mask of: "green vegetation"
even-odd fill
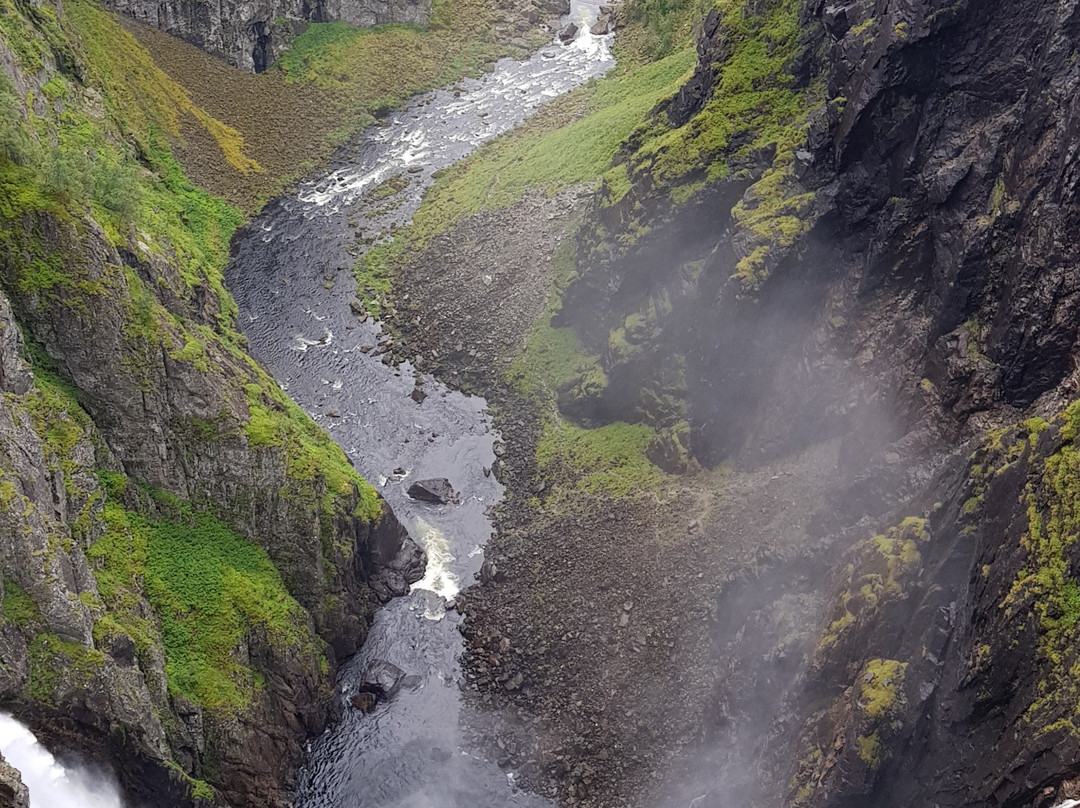
[[[30,672],[28,688],[30,696],[39,702],[46,704],[53,703],[54,695],[63,683],[72,686],[85,686],[105,662],[103,653],[77,643],[66,641],[52,634],[45,633],[36,635],[30,644],[29,652]]]
[[[640,144],[630,156],[627,168],[630,183],[647,175],[650,192],[665,191],[673,204],[685,204],[709,183],[736,174],[749,179],[751,158],[767,149],[774,149],[772,164],[757,179],[731,213],[743,230],[752,237],[747,253],[738,263],[734,273],[747,290],[757,289],[768,275],[770,263],[791,247],[813,224],[813,194],[801,189],[794,175],[795,151],[804,141],[809,112],[822,101],[821,87],[798,88],[787,70],[799,47],[799,3],[795,0],[775,0],[751,5],[743,0],[718,0],[716,7],[722,15],[721,26],[731,54],[718,66],[714,89],[703,109],[682,126],[674,127],[665,113],[656,116],[634,133],[633,140]],[[621,244],[631,244],[647,232],[646,211],[639,199],[615,238]],[[617,175],[607,206],[621,201],[628,182]]]
[[[478,0],[434,0],[430,24],[425,28],[409,25],[384,25],[362,30],[340,22],[311,24],[277,63],[289,83],[312,83],[330,96],[335,108],[327,111],[338,120],[338,138],[371,120],[371,114],[398,104],[418,92],[450,84],[465,76],[478,74],[502,56],[522,54],[520,50],[499,41],[495,34],[495,8]],[[524,35],[531,48],[547,43],[548,35],[536,27]]]
[[[29,628],[41,622],[41,614],[39,608],[32,598],[14,580],[6,579],[4,583],[4,594],[1,606],[3,614],[3,618],[21,628]]]
[[[193,102],[188,92],[156,66],[149,54],[102,6],[92,0],[64,0],[63,9],[70,18],[87,72],[86,82],[102,88],[105,101],[112,120],[120,126],[123,134],[131,137],[143,152],[149,151],[156,134],[163,133],[178,138],[180,122],[184,115],[190,115],[213,137],[228,163],[243,173],[261,170],[259,165],[245,155],[243,138],[240,133],[216,120]]]
[[[907,577],[918,570],[921,557],[918,546],[928,540],[927,520],[919,517],[908,517],[882,535],[877,535],[861,542],[855,562],[849,567],[848,584],[841,596],[832,621],[823,634],[819,643],[819,651],[825,651],[840,643],[847,630],[858,622],[871,619],[878,611],[884,599],[902,597]]]
[[[627,17],[634,25],[620,31],[616,44],[616,52],[620,57],[629,52],[639,59],[655,60],[667,55],[690,40],[693,28],[708,10],[708,3],[701,0],[628,0],[625,9]]]
[[[591,429],[587,429],[565,422],[548,423],[535,453],[540,471],[559,471],[561,477],[569,477],[575,487],[591,494],[604,494],[616,499],[639,491],[656,490],[665,480],[665,474],[647,459],[646,450],[656,434],[652,428],[642,424],[629,424],[618,422]]]
[[[107,612],[94,628],[96,636],[127,634],[141,651],[153,643],[163,645],[166,655],[166,673],[172,690],[211,710],[240,710],[258,693],[259,674],[238,660],[237,649],[255,627],[261,627],[273,647],[301,646],[306,654],[315,653],[314,637],[304,628],[307,623],[303,609],[287,592],[279,574],[261,548],[230,530],[210,514],[193,511],[187,504],[162,492],[148,491],[160,506],[173,514],[153,522],[110,499],[105,505],[106,532],[88,551]],[[139,613],[142,596],[146,597],[160,620],[161,633]]]
[[[374,488],[357,473],[339,446],[275,385],[248,384],[247,389],[250,422],[244,427],[252,447],[274,447],[282,449],[286,458],[288,476],[296,485],[295,490],[282,493],[303,497],[320,496],[326,527],[332,525],[337,502],[342,498],[350,499],[355,489],[359,498],[353,514],[371,523],[381,515],[382,502]],[[324,481],[326,491],[320,490]]]
[[[234,660],[235,651],[253,626],[263,627],[274,646],[296,645],[305,640],[311,646],[312,636],[304,636],[305,619],[302,608],[289,596],[278,573],[263,550],[229,530],[208,514],[192,514],[184,521],[163,521],[147,527],[146,591],[150,602],[160,614],[170,687],[210,709],[243,707],[257,687],[258,674]]]
[[[613,75],[592,82],[550,103],[521,127],[497,139],[448,171],[427,194],[407,233],[414,246],[421,247],[462,219],[483,210],[496,210],[516,203],[527,190],[541,190],[550,196],[577,183],[595,183],[608,172],[617,150],[652,107],[676,91],[694,64],[694,52],[687,48],[651,64],[618,69]]]
[[[885,718],[896,712],[902,702],[902,687],[907,664],[893,660],[881,659],[873,659],[868,662],[858,676],[859,692],[858,702],[868,717],[878,719]]]

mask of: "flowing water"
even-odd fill
[[[81,765],[65,765],[56,760],[52,754],[40,744],[30,730],[9,715],[0,714],[0,753],[6,761],[20,772],[22,781],[28,788],[30,808],[122,808],[122,802],[117,789],[109,778]]]
[[[408,362],[395,369],[368,351],[379,342],[379,323],[358,321],[348,304],[356,287],[349,270],[366,245],[387,238],[391,229],[410,220],[434,174],[520,122],[544,102],[611,68],[610,37],[591,36],[586,27],[573,43],[550,45],[525,62],[501,60],[488,75],[418,97],[343,151],[324,178],[305,184],[297,195],[275,201],[237,236],[226,278],[240,308],[241,325],[256,356],[268,366],[284,389],[340,442],[362,474],[378,486],[399,519],[429,554],[428,575],[407,595],[379,610],[364,648],[340,673],[340,697],[347,703],[371,660],[389,660],[418,682],[365,715],[346,706],[343,721],[314,742],[295,798],[298,808],[542,806],[548,803],[514,788],[514,776],[463,748],[459,616],[444,603],[473,580],[492,529],[489,514],[503,488],[490,474],[497,439],[482,399],[463,395],[415,372]],[[460,504],[435,506],[413,501],[405,492],[412,480],[446,476],[460,495]],[[596,16],[596,5],[574,5],[570,16],[584,22]],[[410,396],[419,379],[428,397],[418,404]]]

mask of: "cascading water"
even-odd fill
[[[343,668],[338,685],[346,709],[341,723],[314,743],[296,795],[297,808],[486,808],[548,805],[514,788],[514,774],[469,753],[462,737],[460,616],[445,605],[480,570],[482,547],[493,531],[488,511],[502,496],[502,486],[490,475],[496,439],[482,399],[465,396],[415,371],[408,362],[395,369],[369,352],[379,339],[379,323],[357,321],[348,304],[356,285],[349,270],[362,250],[411,218],[437,170],[450,166],[486,141],[514,127],[547,100],[606,72],[612,65],[609,36],[593,36],[587,31],[598,5],[575,4],[569,18],[583,24],[579,36],[567,45],[554,42],[525,62],[501,61],[484,77],[463,82],[457,91],[441,90],[420,97],[371,130],[322,179],[306,184],[296,196],[277,200],[236,237],[227,279],[241,311],[241,322],[254,354],[272,370],[280,384],[340,442],[365,478],[376,482],[397,516],[429,554],[428,572],[407,597],[396,599],[379,611],[362,651]],[[347,706],[370,663],[389,662],[409,676],[410,685],[366,715]],[[460,494],[460,504],[435,506],[414,501],[405,493],[411,479],[447,477]],[[418,382],[428,393],[420,404],[409,397]]]
[[[103,775],[81,766],[64,766],[42,745],[28,728],[8,715],[0,714],[0,753],[9,764],[19,771],[22,779],[28,790],[30,808],[125,808],[116,786]]]

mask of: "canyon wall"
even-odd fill
[[[338,662],[359,648],[376,605],[422,575],[423,557],[373,488],[360,478],[344,454],[247,353],[221,273],[240,213],[192,186],[167,149],[173,114],[190,114],[248,171],[240,137],[195,107],[105,10],[92,3],[73,2],[17,11],[0,34],[0,98],[4,122],[0,154],[0,486],[0,702],[54,749],[74,749],[111,767],[134,799],[157,805],[285,806],[304,742],[333,719],[332,685]]]
[[[604,370],[563,385],[562,412],[585,425],[640,420],[662,431],[649,456],[675,471],[694,461],[752,471],[830,440],[839,446],[835,493],[806,514],[808,541],[797,551],[725,586],[718,605],[717,665],[733,669],[717,687],[705,746],[680,795],[816,806],[895,805],[1049,805],[1072,792],[1079,751],[1070,671],[1076,663],[1078,549],[1075,488],[1078,299],[1076,163],[1077,4],[774,1],[720,4],[703,20],[695,75],[624,144],[594,204],[578,250],[579,277],[567,289],[559,322],[573,327]]]
[[[317,0],[313,3],[303,0],[262,0],[258,2],[227,0],[172,0],[162,3],[145,0],[109,0],[108,5],[121,13],[191,43],[239,68],[259,72],[266,70],[289,46],[294,36],[310,22],[341,22],[364,27],[394,23],[426,25],[431,15],[431,0]]]

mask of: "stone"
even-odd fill
[[[358,710],[364,714],[368,714],[374,710],[378,700],[376,694],[369,692],[360,692],[351,697],[350,702],[353,708]]]
[[[29,808],[29,794],[26,785],[22,782],[20,773],[0,755],[0,808]]]
[[[411,498],[421,501],[436,504],[458,503],[459,499],[458,495],[446,478],[435,478],[433,479],[419,480],[410,486],[407,493]]]
[[[565,25],[559,32],[558,36],[559,40],[565,44],[574,40],[578,33],[579,27],[576,23],[570,22]]]
[[[399,667],[385,660],[375,659],[368,663],[359,687],[360,693],[374,694],[379,700],[386,700],[391,699],[397,694],[406,675]]]

